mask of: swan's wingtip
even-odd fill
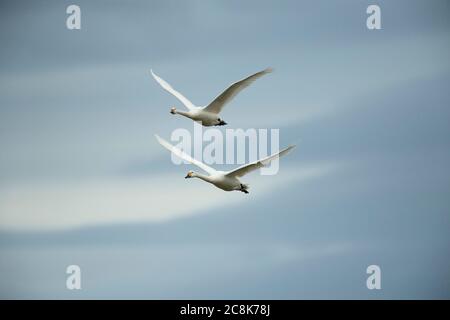
[[[154,73],[152,67],[150,70],[151,75],[155,78],[158,76]]]
[[[268,67],[263,71],[266,73],[271,73],[275,70],[271,67]]]
[[[284,149],[286,152],[290,152],[292,150],[297,146],[293,144],[294,145],[290,145]]]

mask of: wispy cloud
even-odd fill
[[[267,192],[272,192],[281,186],[285,186],[295,181],[304,181],[308,179],[317,178],[330,172],[334,167],[328,164],[324,165],[314,165],[300,168],[282,167],[279,174],[275,176],[263,176],[245,179],[249,181],[258,180],[249,196],[236,192],[225,192],[201,181],[186,181],[181,174],[164,174],[142,178],[131,177],[92,180],[73,182],[69,184],[59,183],[45,183],[8,185],[0,190],[0,224],[2,229],[45,230],[67,228],[108,223],[145,221],[146,222],[161,222],[198,213],[216,207],[232,206],[242,201],[256,201]]]

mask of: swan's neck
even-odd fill
[[[207,182],[210,182],[211,184],[211,180],[210,177],[202,174],[197,173],[193,176],[197,178],[198,178]]]
[[[176,110],[175,113],[186,117],[190,118],[190,116],[189,112],[187,112],[180,110]]]

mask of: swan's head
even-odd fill
[[[217,125],[222,126],[228,124],[220,118],[218,118],[217,121],[218,122]]]
[[[176,109],[177,108],[173,107],[170,109],[170,113],[172,114],[176,114]]]
[[[194,177],[194,172],[193,171],[189,171],[186,176],[185,179]]]

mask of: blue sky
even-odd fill
[[[0,297],[5,298],[364,298],[450,298],[449,226],[450,152],[449,105],[450,57],[450,4],[446,1],[377,1],[382,11],[382,30],[371,31],[366,28],[366,8],[373,1],[136,1],[130,6],[118,1],[78,1],[82,14],[82,30],[67,31],[65,8],[73,2],[55,1],[1,3],[0,98]],[[149,74],[150,67],[199,106],[207,103],[231,82],[271,65],[276,71],[245,90],[225,109],[224,116],[230,128],[280,128],[280,146],[297,143],[296,151],[282,159],[279,175],[272,177],[250,175],[243,180],[251,184],[250,195],[223,192],[199,181],[182,179],[191,166],[173,166],[167,153],[153,138],[154,132],[168,138],[174,128],[194,128],[188,120],[170,115],[167,110],[177,101],[161,89]],[[83,290],[76,292],[65,289],[65,267],[77,263],[82,269]],[[365,270],[369,264],[381,265],[382,291],[367,291]]]

